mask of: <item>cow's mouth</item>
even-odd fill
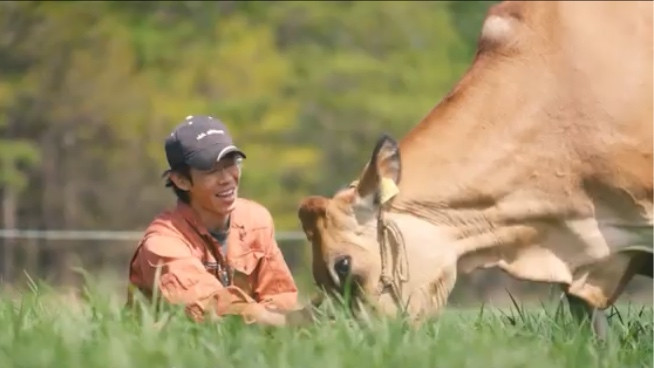
[[[321,284],[319,285],[322,291],[313,298],[312,303],[314,307],[318,308],[322,305],[326,298],[330,299],[335,307],[348,309],[347,310],[355,316],[365,302],[365,298],[362,285],[364,279],[361,275],[350,274],[336,285],[333,281],[326,284]]]

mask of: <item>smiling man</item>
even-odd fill
[[[282,325],[286,323],[284,312],[295,309],[297,298],[297,289],[289,269],[276,242],[273,220],[268,210],[254,201],[239,197],[238,192],[243,160],[247,157],[234,143],[225,125],[218,119],[208,116],[188,116],[165,140],[165,151],[169,167],[166,172],[167,186],[172,188],[177,197],[176,208],[158,214],[147,228],[130,263],[128,303],[132,303],[134,291],[139,290],[147,299],[151,299],[155,289],[168,303],[184,305],[187,313],[196,321],[203,321],[206,315],[223,316],[229,314],[242,316],[247,323],[258,323],[268,325]]]

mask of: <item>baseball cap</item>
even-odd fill
[[[165,141],[165,148],[166,156],[170,169],[175,169],[185,164],[199,170],[208,170],[212,168],[215,163],[227,155],[236,152],[246,159],[246,155],[235,145],[231,136],[227,128],[223,122],[218,119],[211,116],[201,115],[195,116],[191,115],[186,117],[184,121],[177,125]]]

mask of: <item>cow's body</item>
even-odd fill
[[[566,292],[601,310],[612,304],[634,273],[652,275],[652,77],[652,2],[578,2],[506,2],[492,8],[486,17],[475,62],[449,95],[396,145],[389,139],[379,142],[357,185],[336,194],[332,199],[314,197],[303,202],[300,211],[303,226],[314,247],[314,276],[320,285],[338,287],[342,282],[333,269],[341,256],[350,255],[351,272],[362,286],[361,293],[391,313],[398,307],[388,293],[379,293],[378,283],[381,270],[378,214],[394,225],[404,240],[392,238],[385,243],[403,243],[407,250],[391,252],[389,269],[399,260],[408,264],[404,281],[394,280],[413,315],[429,314],[444,305],[459,271],[496,266],[521,279],[561,284]],[[389,202],[379,203],[375,200],[385,195],[393,181],[400,189]]]

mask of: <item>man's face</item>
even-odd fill
[[[228,215],[234,208],[235,202],[238,192],[238,186],[240,179],[242,158],[237,154],[233,154],[227,156],[214,164],[212,169],[204,171],[193,168],[190,171],[191,181],[184,189],[189,191],[192,205],[202,208],[208,212],[223,216]]]

